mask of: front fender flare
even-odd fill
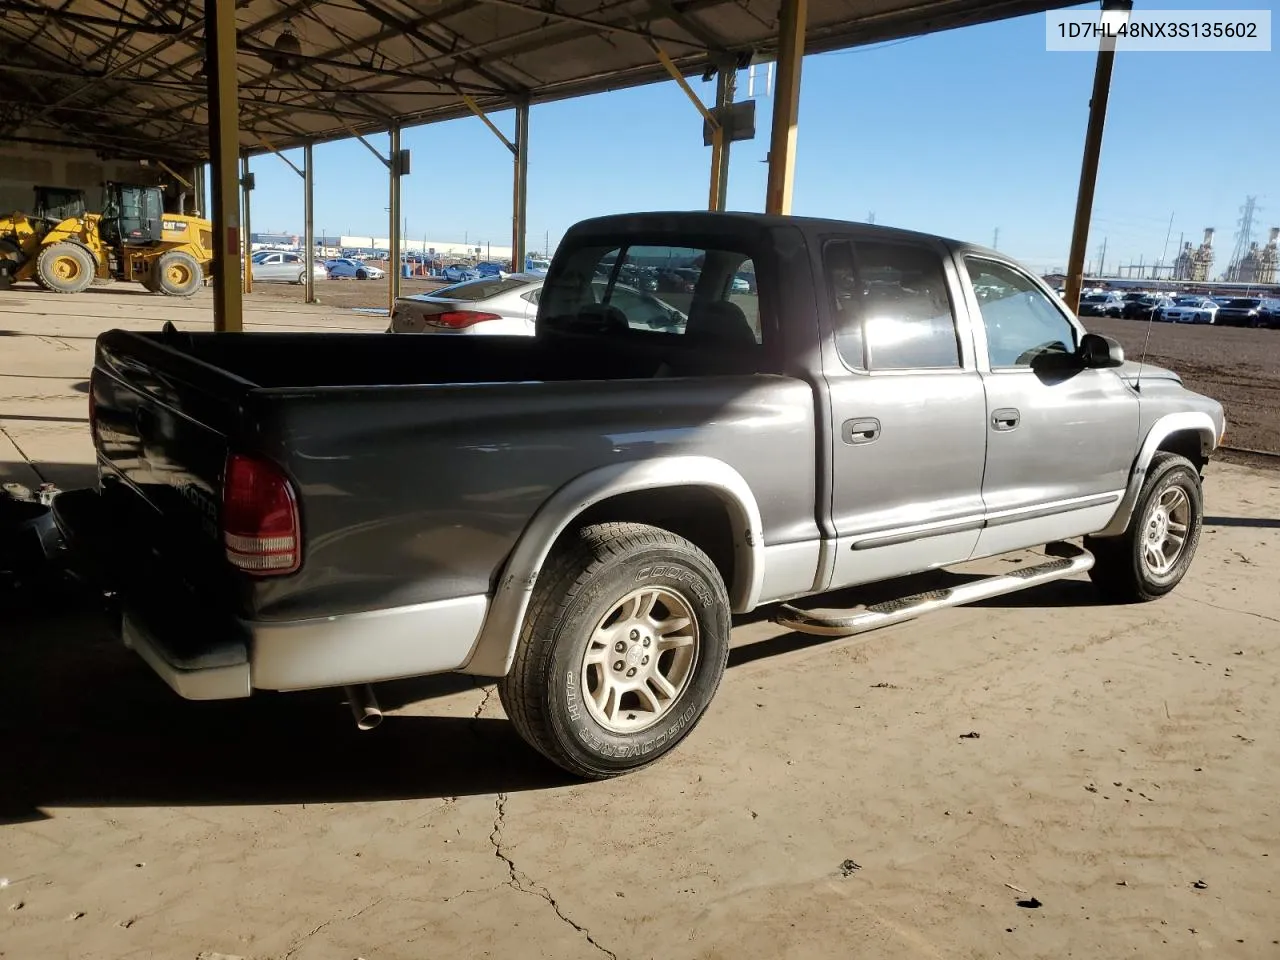
[[[589,507],[616,495],[645,490],[682,487],[708,488],[719,496],[728,509],[733,531],[735,563],[735,581],[727,586],[733,612],[746,612],[756,607],[764,578],[763,528],[758,504],[746,480],[729,464],[710,457],[680,456],[609,465],[587,472],[564,485],[542,505],[526,527],[501,574],[482,629],[471,654],[460,672],[484,676],[504,676],[510,668],[522,625],[536,582],[551,548],[562,532]]]
[[[1208,413],[1193,411],[1165,415],[1156,420],[1147,433],[1134,464],[1126,490],[1111,520],[1105,528],[1093,535],[1100,537],[1120,536],[1128,527],[1151,462],[1163,442],[1174,433],[1193,430],[1200,434],[1202,449],[1210,452],[1216,447],[1218,439],[1217,428]]]

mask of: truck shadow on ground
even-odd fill
[[[0,732],[6,745],[0,760],[0,824],[46,818],[42,808],[73,806],[138,806],[332,803],[489,794],[561,787],[574,782],[524,744],[508,721],[488,716],[389,716],[375,732],[357,732],[339,690],[259,695],[239,701],[195,702],[179,700],[138,658],[119,644],[94,599],[63,580],[49,580],[0,591]],[[378,684],[378,697],[386,710],[473,690],[476,713],[484,705],[483,680],[455,675]],[[1073,606],[1098,602],[1089,583],[1065,581],[984,603],[988,606]],[[779,629],[779,633],[733,648],[730,668],[833,641]],[[934,574],[893,585],[827,595],[812,602],[823,607],[876,601],[882,592],[924,589],[958,575]],[[736,620],[737,625],[767,620],[773,610],[766,608]],[[494,692],[487,713],[497,705]]]

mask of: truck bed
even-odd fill
[[[517,537],[549,494],[593,468],[670,454],[706,454],[733,465],[757,492],[767,543],[782,544],[817,538],[812,497],[795,496],[796,489],[817,490],[814,392],[807,381],[758,372],[767,359],[752,351],[709,354],[677,344],[613,343],[569,338],[429,337],[353,334],[187,334],[169,330],[164,334],[108,333],[100,337],[94,374],[95,435],[112,514],[143,534],[198,593],[215,592],[242,620],[299,620],[489,593]],[[296,488],[304,543],[301,569],[288,576],[255,579],[227,569],[218,530],[223,463],[230,451],[264,456],[282,467]]]

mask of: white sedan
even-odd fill
[[[1219,304],[1208,298],[1196,296],[1182,296],[1174,299],[1173,303],[1157,308],[1154,314],[1154,320],[1166,322],[1215,325]]]
[[[546,277],[526,273],[495,276],[466,281],[441,288],[430,293],[397,298],[388,333],[408,333],[534,336],[538,300]],[[647,293],[619,285],[614,287],[609,301],[627,315],[633,326],[671,332],[681,331],[688,318],[676,308]],[[607,287],[600,281],[593,284],[599,298]]]

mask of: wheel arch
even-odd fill
[[[1201,470],[1218,443],[1218,431],[1209,413],[1195,411],[1169,414],[1156,420],[1147,433],[1131,471],[1128,486],[1115,513],[1106,528],[1093,535],[1100,537],[1120,536],[1128,527],[1149,467],[1158,452],[1171,452],[1185,457]]]
[[[46,236],[46,242],[42,243],[36,255],[37,260],[41,254],[59,244],[63,243],[80,248],[88,255],[96,270],[102,266],[101,261],[96,251],[88,244],[76,237],[70,236],[62,236],[51,240]]]
[[[482,630],[462,673],[500,677],[509,670],[526,610],[545,562],[555,545],[578,526],[607,520],[651,523],[686,537],[706,551],[724,576],[733,612],[747,612],[757,604],[764,576],[763,528],[758,505],[745,479],[733,467],[715,458],[690,456],[608,465],[579,476],[552,494],[527,525],[499,576]],[[708,521],[705,510],[716,509]],[[673,493],[682,495],[673,504]]]

